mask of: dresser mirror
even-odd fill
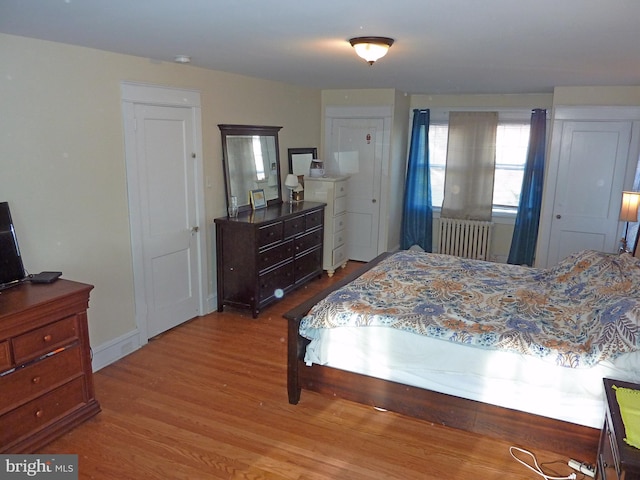
[[[220,124],[219,127],[222,138],[223,158],[227,204],[229,207],[232,197],[237,197],[238,211],[250,209],[250,192],[259,189],[263,190],[267,205],[282,203],[279,151],[278,134],[281,127],[267,126],[235,125]]]

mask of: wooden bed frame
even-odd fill
[[[500,439],[528,449],[543,449],[595,464],[600,430],[445,394],[319,365],[306,366],[303,359],[308,341],[299,335],[300,321],[315,304],[334,290],[346,284],[377,264],[391,254],[384,253],[335,284],[283,315],[288,321],[288,377],[287,382],[289,403],[297,404],[304,389],[345,399],[418,418],[430,422]]]

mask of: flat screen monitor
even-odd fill
[[[8,202],[0,202],[0,289],[9,287],[18,283],[25,279],[25,272],[9,207]]]

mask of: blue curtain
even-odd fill
[[[527,265],[533,265],[537,239],[542,199],[546,138],[546,109],[534,109],[531,118],[529,144],[519,205],[508,260],[508,264]]]
[[[429,163],[429,130],[430,110],[413,110],[413,122],[405,186],[401,235],[401,249],[407,249],[413,245],[418,245],[427,252],[432,252],[432,202]]]

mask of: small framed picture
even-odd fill
[[[266,203],[265,194],[263,189],[256,189],[250,191],[250,202],[253,209],[258,209],[266,207]]]

